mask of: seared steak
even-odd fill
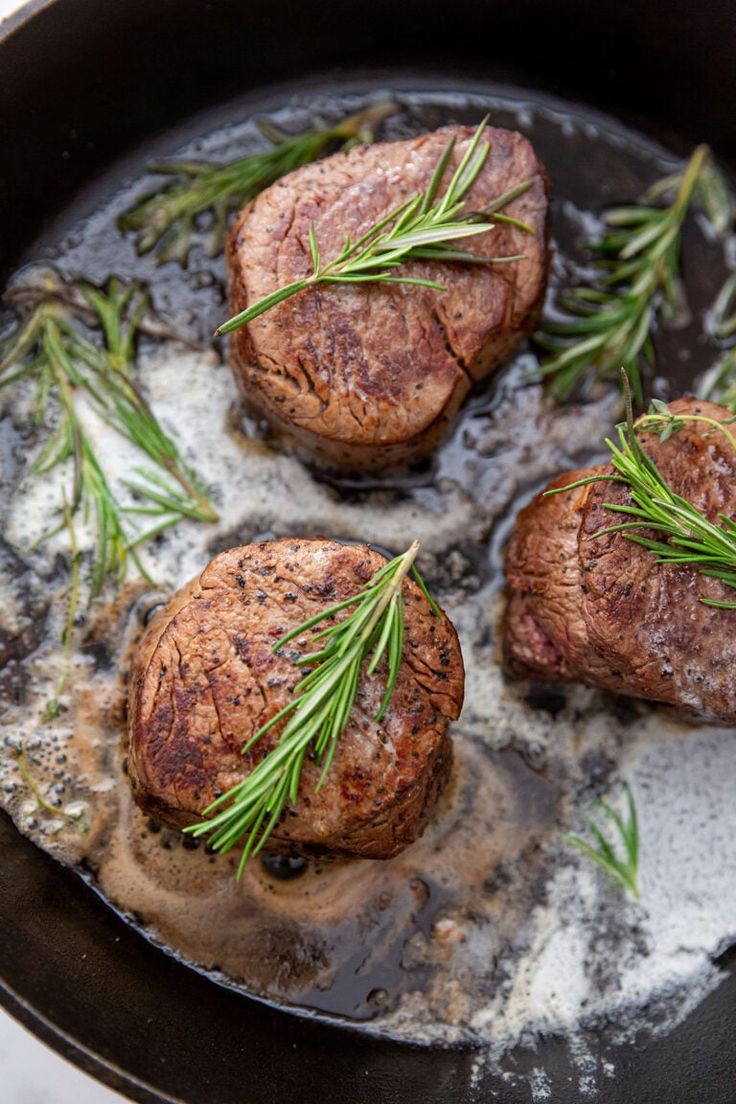
[[[524,259],[511,264],[480,266],[415,262],[403,267],[406,274],[430,278],[448,286],[445,293],[414,287],[370,284],[313,288],[285,302],[231,335],[231,365],[249,400],[285,435],[329,463],[357,467],[385,467],[409,461],[433,449],[474,381],[482,379],[516,350],[539,316],[549,263],[546,237],[547,179],[530,143],[519,133],[488,127],[491,153],[468,197],[468,209],[479,209],[513,186],[531,178],[533,187],[504,210],[533,228],[530,234],[500,223],[490,232],[462,243],[463,248],[489,256],[524,254]],[[326,261],[338,255],[348,234],[353,241],[405,199],[424,189],[451,134],[456,136],[455,166],[473,134],[471,127],[451,127],[408,140],[355,148],[292,172],[256,197],[237,218],[228,245],[230,301],[233,314],[284,284],[311,273],[308,228],[314,226],[321,255]]]
[[[286,539],[232,549],[217,556],[196,579],[179,591],[147,627],[132,667],[129,702],[129,772],[137,802],[155,817],[178,827],[195,821],[213,798],[242,779],[278,741],[281,725],[270,731],[244,758],[241,747],[260,726],[286,705],[302,675],[292,660],[303,653],[309,634],[273,655],[271,646],[286,632],[326,607],[358,591],[385,560],[366,545],[347,546],[325,539]],[[464,670],[456,632],[446,616],[437,619],[416,583],[404,582],[406,624],[403,660],[394,696],[380,725],[373,721],[385,687],[385,659],[373,676],[363,678],[350,724],[340,740],[329,774],[319,793],[315,791],[321,767],[306,759],[298,799],[268,840],[268,850],[292,853],[331,853],[388,859],[420,836],[450,771],[451,751],[448,723],[458,717],[463,700]]]
[[[710,719],[736,724],[736,612],[705,606],[698,598],[733,599],[734,591],[688,566],[658,565],[653,554],[617,533],[589,540],[598,530],[627,519],[603,509],[604,502],[623,503],[630,501],[625,485],[603,482],[550,498],[538,496],[520,513],[507,552],[506,567],[510,596],[507,614],[506,649],[509,666],[518,673],[550,679],[573,679],[624,694],[655,700]],[[736,455],[725,436],[697,423],[688,423],[665,443],[649,432],[640,438],[672,489],[690,501],[714,523],[720,514],[736,516]],[[670,404],[672,413],[702,413],[723,422],[730,416],[723,407],[689,398]],[[564,486],[589,474],[613,470],[603,467],[562,474],[551,486]]]

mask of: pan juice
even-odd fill
[[[154,181],[144,174],[147,160],[174,157],[228,159],[256,147],[260,114],[293,132],[389,98],[398,105],[381,136],[404,137],[451,122],[475,124],[487,110],[494,125],[519,128],[532,140],[552,179],[553,288],[586,274],[581,243],[598,233],[603,206],[632,199],[678,163],[657,144],[602,116],[519,90],[421,87],[417,80],[406,87],[341,88],[295,97],[284,91],[222,108],[128,156],[65,212],[27,259],[100,282],[110,274],[149,281],[159,313],[203,348],[167,343],[143,345],[137,369],[149,401],[211,493],[221,518],[215,527],[186,521],[144,547],[141,559],[157,585],[153,591],[132,572],[120,591],[81,609],[62,712],[50,722],[41,719],[59,677],[67,576],[64,534],[38,544],[59,502],[66,473],[22,481],[25,464],[44,439],[23,429],[24,384],[1,395],[3,538],[0,548],[0,638],[4,649],[0,794],[20,831],[90,880],[112,906],[160,947],[220,982],[278,1004],[361,1025],[365,1031],[432,1044],[471,1043],[501,1065],[511,1047],[556,1032],[577,1039],[581,1090],[586,1086],[586,1034],[605,1021],[611,1040],[672,1028],[723,979],[715,959],[736,939],[736,766],[732,731],[677,722],[662,710],[576,686],[511,681],[499,667],[503,548],[518,508],[559,472],[596,461],[619,411],[616,390],[604,389],[584,404],[553,407],[529,377],[537,361],[527,349],[476,390],[432,459],[398,476],[351,476],[312,468],[289,454],[241,408],[233,377],[207,336],[227,316],[223,262],[195,245],[187,270],[137,255],[115,220]],[[133,803],[125,774],[125,696],[131,652],[153,610],[224,548],[268,537],[317,534],[370,542],[395,554],[419,538],[421,571],[458,630],[467,668],[466,706],[454,729],[455,763],[452,780],[424,837],[392,861],[251,862],[239,886],[233,876],[237,855],[220,856],[145,817]],[[688,311],[657,338],[659,373],[650,390],[664,399],[685,392],[716,354],[701,338],[701,320],[726,272],[720,248],[708,242],[695,221],[686,228],[683,265]],[[628,779],[638,802],[641,834],[640,903],[623,895],[560,839],[564,831],[580,831],[592,798]],[[139,461],[135,452],[86,411],[85,424],[111,472],[122,477]],[[529,1081],[532,1099],[544,1099],[544,1076]],[[81,547],[90,548],[93,535],[80,527]]]

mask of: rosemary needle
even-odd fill
[[[736,415],[736,345],[722,354],[702,379],[697,393],[702,397],[718,403]]]
[[[613,482],[628,486],[631,496],[631,504],[604,503],[602,508],[627,516],[633,520],[600,529],[588,538],[593,540],[614,532],[654,553],[658,564],[673,564],[693,567],[701,574],[718,579],[726,587],[736,590],[736,521],[724,514],[719,515],[719,524],[712,522],[689,501],[672,490],[638,440],[637,432],[656,432],[664,441],[687,422],[704,423],[723,435],[736,452],[736,438],[728,427],[736,418],[721,422],[699,415],[672,415],[664,402],[655,402],[647,413],[634,424],[628,380],[624,377],[628,420],[618,426],[618,444],[606,439],[615,474],[593,475],[544,493],[553,495],[598,482]],[[736,601],[699,598],[704,605],[723,609],[736,609]],[[642,529],[654,530],[662,539],[653,539],[641,534]]]
[[[120,217],[120,229],[134,231],[137,253],[144,254],[154,250],[159,263],[170,260],[186,265],[197,220],[207,212],[212,216],[209,252],[212,257],[222,251],[229,217],[262,190],[287,173],[318,158],[331,143],[351,144],[357,141],[372,143],[375,129],[395,108],[390,104],[379,104],[367,108],[331,126],[311,129],[297,135],[288,135],[265,123],[260,124],[261,131],[272,143],[272,147],[223,164],[198,161],[175,161],[152,164],[149,171],[167,176],[170,182],[161,190],[146,196]]]
[[[716,232],[723,235],[730,221],[731,202],[724,180],[715,167],[708,146],[697,146],[683,172],[657,182],[637,204],[611,209],[603,216],[608,229],[602,240],[588,247],[596,255],[596,276],[590,285],[575,287],[560,295],[557,306],[568,316],[561,320],[545,319],[534,339],[545,355],[539,370],[541,377],[549,379],[554,399],[564,402],[576,389],[616,377],[623,364],[638,402],[642,398],[641,368],[653,365],[655,357],[652,334],[656,321],[674,315],[679,301],[680,250],[682,225],[695,200],[704,207]],[[674,197],[668,206],[661,206],[661,201],[674,191]]]
[[[490,143],[481,141],[487,122],[487,117],[478,126],[443,196],[437,197],[454,150],[455,139],[451,138],[438,160],[427,188],[404,202],[376,222],[356,242],[347,237],[340,253],[328,262],[321,259],[314,227],[310,225],[309,240],[312,274],[291,282],[257,301],[219,327],[216,334],[226,334],[252,321],[278,304],[308,289],[326,284],[382,283],[411,285],[444,291],[446,286],[436,281],[404,275],[396,271],[405,263],[418,260],[479,264],[508,263],[522,259],[522,255],[489,257],[458,248],[457,241],[489,232],[494,228],[494,220],[509,222],[529,233],[530,228],[517,220],[499,214],[499,210],[532,186],[531,180],[522,183],[477,212],[463,212],[467,195],[484,167],[490,151]]]
[[[363,668],[371,675],[385,655],[388,669],[385,689],[375,720],[380,723],[388,707],[397,682],[403,651],[404,627],[402,586],[410,573],[422,589],[435,616],[441,615],[413,564],[420,545],[415,540],[408,550],[379,568],[365,586],[350,597],[322,611],[284,635],[273,647],[274,653],[290,641],[327,622],[311,639],[318,649],[300,656],[295,665],[310,668],[296,688],[292,700],[258,729],[242,748],[245,755],[271,728],[286,720],[277,744],[242,781],[212,802],[202,813],[206,820],[183,830],[197,837],[208,836],[211,848],[224,853],[245,840],[237,874],[239,879],[250,855],[261,851],[289,803],[296,803],[304,758],[309,751],[322,768],[316,789],[324,783],[341,736],[351,716]],[[334,620],[337,614],[350,610],[342,620]]]
[[[638,900],[640,896],[638,885],[639,843],[638,816],[632,792],[627,783],[625,787],[627,798],[627,817],[625,821],[622,815],[604,800],[598,800],[595,805],[611,822],[618,840],[618,844],[607,837],[600,827],[591,818],[588,822],[588,828],[595,841],[595,847],[577,835],[564,835],[562,840],[574,846],[584,855],[603,869],[624,889],[629,891]]]
[[[698,392],[700,396],[719,403],[736,414],[736,345],[730,345],[722,354],[701,380]],[[736,273],[732,273],[723,285],[712,307],[712,331],[715,337],[725,342],[736,336]]]

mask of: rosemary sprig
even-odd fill
[[[711,152],[707,146],[698,146],[694,152],[691,159],[701,150],[705,150],[705,158],[697,178],[694,196],[706,217],[715,235],[720,238],[727,233],[733,221],[736,209],[733,193],[725,178],[716,165]],[[657,181],[647,189],[644,199],[647,204],[674,198],[691,168],[689,162],[682,169]]]
[[[623,537],[655,553],[659,564],[675,564],[694,567],[703,575],[719,579],[726,587],[736,590],[736,522],[723,513],[719,515],[719,524],[712,523],[688,500],[674,493],[640,443],[636,434],[637,430],[655,432],[665,440],[688,422],[704,423],[723,434],[736,452],[736,436],[727,428],[736,418],[721,422],[699,415],[672,415],[666,404],[655,402],[648,413],[634,424],[630,393],[626,379],[627,421],[618,426],[619,445],[606,438],[615,474],[593,475],[545,493],[553,495],[598,482],[617,482],[629,487],[632,504],[603,503],[603,509],[629,516],[635,520],[603,528],[586,539],[593,540],[612,533],[621,533]],[[700,597],[702,604],[723,609],[736,609],[736,601],[719,600]],[[653,530],[666,539],[654,539],[641,535],[641,528]]]
[[[601,241],[587,246],[597,257],[597,275],[591,285],[572,288],[560,296],[557,306],[570,317],[559,321],[547,318],[535,336],[535,342],[546,354],[538,373],[551,381],[551,391],[556,401],[565,401],[575,389],[615,377],[623,364],[638,402],[642,397],[642,369],[654,365],[655,355],[652,334],[656,321],[674,316],[680,297],[679,285],[681,234],[686,215],[696,201],[704,208],[716,232],[722,235],[730,222],[731,202],[726,183],[714,165],[709,148],[702,145],[696,148],[683,172],[657,182],[636,204],[608,210],[603,219],[609,229]],[[658,204],[673,192],[672,202],[663,207]]]
[[[144,287],[123,284],[113,277],[104,291],[81,281],[72,286],[50,274],[42,288],[11,288],[4,299],[19,310],[22,319],[14,332],[0,344],[0,390],[26,378],[35,383],[32,411],[36,425],[52,424],[51,434],[29,467],[25,477],[42,476],[59,467],[71,465],[71,484],[62,493],[59,524],[44,535],[44,540],[66,527],[71,550],[71,576],[64,641],[65,671],[79,594],[79,552],[76,531],[77,519],[92,522],[96,542],[90,558],[90,599],[98,596],[108,578],[121,582],[131,560],[144,578],[151,582],[135,550],[144,540],[186,518],[210,523],[218,517],[172,439],[164,432],[132,374],[136,337],[150,304]],[[154,464],[155,470],[134,469],[139,479],[123,483],[138,500],[134,505],[123,505],[85,426],[85,404]],[[150,519],[150,528],[143,532],[132,527],[129,520],[134,516]],[[86,331],[86,323],[94,318],[103,338],[95,342]],[[62,671],[57,695],[65,679]]]
[[[101,464],[95,454],[78,412],[77,399],[82,393],[95,412],[175,482],[163,480],[161,476],[135,469],[144,482],[129,483],[129,488],[149,500],[152,507],[134,508],[126,512],[179,515],[168,520],[170,525],[184,516],[212,523],[218,517],[172,439],[164,432],[132,374],[136,336],[142,318],[151,306],[143,285],[125,285],[113,276],[105,291],[80,280],[75,286],[93,312],[104,339],[102,347],[85,334],[69,304],[74,301],[63,284],[50,284],[42,297],[34,300],[25,288],[11,289],[4,298],[12,305],[34,304],[16,332],[0,345],[0,389],[26,376],[36,380],[34,413],[37,424],[42,424],[53,391],[59,406],[62,419],[30,469],[30,474],[43,474],[71,456],[74,462],[73,492],[69,499],[72,514],[79,509],[86,490],[91,501],[102,495],[103,514],[111,507],[110,532],[121,537],[121,550],[130,542],[122,540],[125,526],[118,516],[127,511],[112,507],[112,496]]]
[[[736,345],[723,353],[703,377],[698,390],[700,397],[715,401],[736,415]]]
[[[712,307],[713,331],[716,337],[722,340],[726,340],[736,335],[736,273],[732,273],[724,283]]]
[[[66,811],[50,803],[44,796],[39,785],[34,776],[29,764],[29,756],[22,744],[16,752],[16,759],[19,773],[23,781],[40,808],[54,816],[68,820],[77,821],[81,818],[83,811],[82,807],[72,813]]]
[[[716,401],[736,414],[736,345],[727,348],[703,377],[698,390],[701,397]],[[712,331],[715,337],[725,342],[736,336],[736,273],[733,273],[725,282],[715,301],[711,312],[712,318]]]
[[[81,557],[77,543],[73,515],[62,491],[62,508],[69,539],[70,569],[70,580],[67,595],[67,612],[62,634],[62,660],[53,696],[47,702],[42,717],[42,722],[47,722],[58,716],[61,711],[60,698],[65,686],[69,665],[75,618],[79,603]]]
[[[404,627],[402,586],[406,577],[411,573],[427,598],[435,616],[441,615],[413,564],[420,545],[415,540],[408,550],[379,568],[362,590],[312,617],[283,636],[272,648],[275,653],[290,641],[328,621],[327,626],[314,634],[310,641],[318,647],[296,659],[296,666],[309,669],[296,687],[291,701],[259,728],[242,749],[245,755],[265,734],[288,717],[277,744],[244,779],[210,804],[202,814],[209,819],[183,829],[195,837],[208,836],[211,848],[224,853],[245,840],[237,875],[239,879],[250,855],[259,853],[281,818],[287,803],[296,804],[304,759],[308,752],[322,768],[316,789],[320,790],[330,769],[337,744],[351,716],[363,667],[370,676],[385,655],[388,669],[384,694],[374,721],[380,722],[389,704],[397,682],[403,651]],[[335,620],[336,614],[350,610],[343,620]]]
[[[331,143],[372,142],[376,128],[396,109],[390,103],[372,106],[329,127],[312,129],[297,135],[289,135],[264,122],[260,124],[261,133],[273,143],[271,148],[222,164],[199,161],[176,161],[150,164],[149,171],[174,178],[164,189],[143,198],[119,219],[121,229],[134,231],[136,248],[139,255],[155,250],[158,263],[175,259],[185,267],[191,250],[193,233],[201,217],[208,211],[212,219],[209,247],[210,256],[216,256],[223,249],[229,217],[262,190],[287,173],[319,157]]]
[[[716,432],[723,434],[731,447],[736,451],[736,437],[728,427],[736,422],[736,418],[727,419],[721,422],[716,419],[700,414],[672,414],[667,403],[657,399],[653,399],[646,414],[642,415],[636,420],[634,428],[641,432],[654,432],[661,441],[666,441],[688,423],[693,423],[706,425]]]
[[[632,791],[627,783],[625,789],[627,797],[627,817],[625,821],[620,813],[601,798],[596,801],[596,806],[611,821],[614,831],[614,840],[608,838],[594,820],[589,819],[588,828],[595,841],[595,847],[579,836],[565,834],[562,838],[603,869],[625,890],[629,891],[638,900],[640,896],[638,885],[639,844],[638,818]]]
[[[219,327],[216,334],[226,334],[250,322],[281,302],[310,288],[326,284],[386,283],[419,286],[444,292],[445,286],[434,280],[395,274],[399,267],[413,260],[424,260],[476,264],[507,263],[520,260],[521,255],[492,258],[457,248],[456,241],[489,232],[497,221],[507,221],[529,233],[530,227],[499,213],[500,209],[532,187],[531,180],[514,187],[477,212],[463,212],[466,197],[484,167],[490,151],[490,143],[481,141],[487,118],[479,125],[442,198],[438,200],[438,192],[454,151],[455,139],[451,138],[438,160],[427,188],[401,204],[375,223],[356,242],[347,237],[339,255],[330,261],[322,261],[313,225],[309,230],[312,275],[291,282],[257,301]]]

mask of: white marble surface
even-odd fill
[[[53,1052],[4,1012],[0,1011],[0,1101],[4,1104],[123,1104],[123,1098],[80,1071]],[[0,22],[22,5],[18,0],[0,0]]]
[[[23,5],[24,0],[0,0],[0,20],[1,20]]]
[[[44,1045],[7,1014],[0,1012],[0,1099],[3,1104],[123,1104],[123,1098],[74,1067]]]

